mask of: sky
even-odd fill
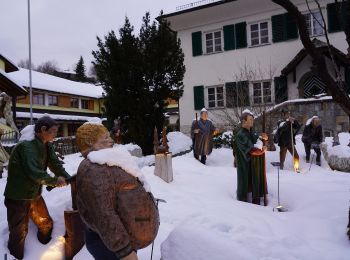
[[[129,0],[125,1],[117,0],[30,0],[31,14],[31,29],[32,63],[36,66],[46,61],[55,61],[61,70],[73,70],[81,55],[83,56],[88,72],[93,58],[91,52],[97,49],[97,43],[96,36],[102,38],[111,30],[118,31],[120,27],[124,24],[125,16],[128,16],[137,33],[142,23],[142,17],[149,10],[152,19],[158,16],[162,9],[165,13],[174,12],[177,6],[194,2],[194,0],[178,0],[174,1],[170,0]],[[28,17],[27,0],[0,0],[0,53],[16,64],[21,60],[25,60],[29,58],[28,37]]]

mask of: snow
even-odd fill
[[[350,148],[348,145],[350,141],[350,133],[339,133],[339,141],[340,145],[332,146],[333,141],[333,137],[326,137],[325,140],[326,145],[327,143],[327,147],[328,155],[330,156],[334,155],[340,158],[350,158]]]
[[[25,141],[23,140],[29,141],[34,140],[35,136],[35,125],[27,125],[27,126],[23,128],[20,132],[21,136],[19,140],[20,141]]]
[[[310,125],[312,121],[313,120],[319,118],[318,116],[314,116],[310,118],[306,121],[306,125]]]
[[[248,109],[244,109],[246,110],[243,110],[242,114],[247,113],[253,116],[254,118],[254,115],[252,111]]]
[[[33,118],[37,118],[36,119],[40,118],[44,116],[49,116],[54,119],[57,120],[77,121],[78,121],[99,122],[105,120],[104,118],[102,119],[101,119],[97,117],[82,116],[72,115],[59,114],[39,113],[32,113]],[[19,118],[30,118],[30,113],[28,112],[16,112],[16,117]]]
[[[176,131],[175,132],[171,132],[167,134],[168,143],[169,147],[169,152],[171,152],[173,154],[177,154],[184,151],[190,150],[192,145],[192,139],[186,135],[180,132]]]
[[[174,182],[166,183],[153,174],[154,167],[145,166],[141,170],[147,181],[151,186],[154,196],[168,201],[159,205],[161,225],[155,242],[153,260],[159,260],[161,256],[165,260],[229,260],[233,259],[246,260],[256,259],[265,260],[344,260],[349,259],[350,251],[349,242],[346,231],[349,203],[350,174],[331,170],[322,157],[322,168],[313,164],[309,172],[309,165],[305,161],[305,154],[300,134],[296,138],[297,148],[301,161],[301,174],[294,173],[291,155],[286,155],[285,170],[280,171],[280,200],[282,205],[287,208],[289,212],[281,213],[272,210],[277,206],[277,170],[270,163],[279,160],[279,149],[274,152],[267,152],[266,165],[267,179],[269,194],[267,207],[237,201],[235,195],[237,184],[236,170],[233,166],[232,150],[224,148],[214,150],[207,160],[207,165],[202,164],[193,158],[192,152],[172,159]],[[30,224],[25,249],[25,260],[54,260],[62,259],[64,227],[63,211],[71,207],[70,187],[62,187],[48,192],[44,189],[43,195],[54,222],[53,239],[47,246],[37,242],[35,225]],[[8,253],[6,246],[8,236],[5,205],[0,203],[0,253]],[[78,153],[64,157],[65,167],[70,174],[75,173],[82,158]],[[151,246],[138,251],[139,260],[150,260]],[[74,259],[79,260],[93,260],[85,246]],[[0,191],[5,189],[6,177],[0,180]],[[340,140],[347,139],[340,134]]]
[[[40,89],[50,91],[61,93],[72,94],[80,96],[96,98],[101,98],[104,92],[102,87],[97,85],[85,83],[77,82],[38,72],[36,71],[32,71],[32,87],[36,89]],[[19,70],[14,72],[3,74],[18,85],[22,87],[29,87],[29,70],[21,68]]]

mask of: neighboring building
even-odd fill
[[[34,120],[46,114],[57,120],[60,125],[59,136],[67,136],[74,135],[77,128],[82,124],[87,121],[102,117],[103,111],[103,101],[102,99],[103,91],[102,87],[91,84],[77,82],[64,79],[35,71],[32,71],[32,92],[33,100],[32,104],[33,118]],[[14,115],[17,126],[20,130],[30,122],[29,76],[29,72],[27,69],[17,68],[13,63],[9,63],[10,70],[0,71],[0,89],[13,97],[16,101],[13,106],[15,111]]]
[[[226,112],[230,113],[237,108],[252,107],[272,107],[276,104],[289,100],[309,98],[325,92],[325,86],[318,76],[311,71],[312,64],[311,59],[306,53],[300,40],[295,22],[283,8],[269,0],[236,0],[214,1],[207,0],[194,3],[178,8],[176,12],[163,15],[157,19],[166,19],[170,24],[171,29],[177,32],[185,57],[184,61],[186,69],[184,80],[184,93],[180,100],[180,121],[181,131],[188,133],[195,113],[204,107],[208,109],[211,117],[217,125],[224,125],[228,123],[223,119]],[[328,29],[332,52],[336,63],[343,75],[342,79],[347,85],[347,90],[350,94],[350,66],[349,57],[346,57],[347,45],[344,32],[342,32],[338,20],[334,1],[326,0],[320,0],[321,8]],[[334,72],[322,26],[321,14],[314,2],[310,1],[311,15],[304,0],[293,0],[301,12],[305,13],[309,31],[317,47],[325,56],[332,76]],[[342,110],[337,109],[341,127],[336,126],[343,131],[349,127],[349,119]],[[306,116],[318,111],[305,111]]]

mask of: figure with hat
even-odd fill
[[[213,135],[215,134],[216,130],[212,122],[208,118],[208,112],[204,107],[200,113],[200,120],[194,120],[191,127],[191,136],[193,140],[193,149],[194,157],[202,163],[206,165],[206,160],[207,156],[211,154],[213,147]]]
[[[66,185],[65,179],[70,177],[63,167],[63,162],[59,160],[51,143],[56,136],[59,127],[57,122],[48,116],[44,116],[36,121],[35,126],[30,125],[23,129],[20,141],[14,148],[9,159],[8,170],[8,176],[4,194],[5,198],[4,203],[7,209],[7,217],[9,232],[8,248],[11,254],[18,259],[23,259],[24,255],[24,245],[28,230],[28,224],[30,218],[38,228],[37,237],[42,244],[47,244],[51,239],[51,235],[53,227],[53,221],[49,213],[44,200],[41,194],[43,185],[54,187],[60,187]],[[55,176],[48,175],[47,167]]]
[[[320,166],[321,166],[321,155],[320,144],[323,140],[323,135],[321,121],[319,117],[318,116],[314,116],[308,120],[307,121],[303,132],[302,139],[302,140],[304,144],[306,156],[306,162],[309,163],[311,149],[313,148],[317,156],[316,157],[316,164]]]
[[[113,142],[107,129],[101,124],[87,122],[78,128],[76,134],[76,143],[84,159],[79,166],[76,179],[76,200],[79,213],[86,226],[84,231],[86,247],[95,260],[138,260],[136,251],[146,247],[153,242],[157,234],[159,226],[159,213],[153,196],[150,192],[150,188],[136,162],[127,150],[121,146],[113,147]]]
[[[301,126],[297,120],[291,116],[289,110],[284,107],[281,111],[283,119],[278,121],[278,126],[274,137],[274,141],[279,144],[280,150],[280,169],[283,169],[287,151],[289,151],[293,158],[294,171],[299,172],[299,156],[295,146],[295,137],[299,130],[300,130]]]
[[[250,193],[252,203],[260,205],[260,198],[264,198],[264,205],[267,206],[267,201],[266,197],[267,193],[267,187],[265,167],[265,155],[266,147],[262,141],[267,141],[267,135],[263,133],[260,138],[257,133],[253,131],[254,117],[251,111],[245,109],[240,117],[241,125],[237,133],[234,138],[233,148],[235,151],[235,155],[237,166],[237,200],[247,202],[250,200]]]

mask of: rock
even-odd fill
[[[321,149],[323,153],[325,159],[331,168],[331,169],[340,171],[345,172],[350,172],[350,157],[341,157],[333,154],[329,154],[328,147],[329,146],[325,143],[322,143],[321,145]]]

